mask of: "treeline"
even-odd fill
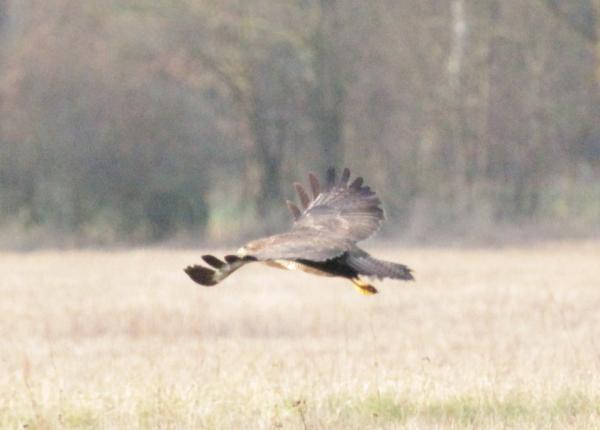
[[[71,243],[136,243],[186,237],[220,240],[277,230],[288,219],[283,199],[292,197],[291,181],[303,180],[308,170],[323,172],[328,165],[347,166],[367,178],[385,202],[391,234],[421,236],[443,232],[485,232],[501,224],[552,223],[580,230],[600,225],[600,0],[560,2],[553,0],[427,0],[423,1],[303,0],[180,0],[154,1],[0,0],[0,230],[3,236],[0,245],[45,239]]]

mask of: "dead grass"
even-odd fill
[[[228,428],[286,429],[443,428],[457,429],[554,428],[600,428],[600,243],[588,242],[505,249],[500,251],[436,249],[380,250],[378,255],[404,262],[415,269],[418,281],[414,284],[382,283],[378,297],[360,297],[348,282],[249,266],[218,287],[206,290],[191,283],[180,269],[199,258],[199,251],[43,252],[0,254],[0,428],[58,429],[103,428],[219,429]]]

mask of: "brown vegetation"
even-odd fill
[[[250,266],[213,289],[195,286],[180,269],[199,258],[201,251],[43,252],[0,254],[0,365],[0,427],[37,429],[102,428],[252,428],[345,429],[386,428],[591,429],[600,427],[600,347],[597,340],[600,329],[600,244],[592,243],[555,243],[540,247],[509,248],[502,250],[380,249],[377,255],[406,263],[416,270],[417,283],[382,282],[379,296],[361,297],[345,281]]]

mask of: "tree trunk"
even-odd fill
[[[336,0],[320,0],[320,16],[317,28],[313,37],[314,63],[315,84],[311,99],[313,119],[317,140],[323,155],[324,166],[319,166],[324,169],[330,166],[335,166],[343,160],[342,146],[343,136],[343,106],[345,98],[345,90],[339,62],[339,55],[333,41],[336,31],[334,27]]]

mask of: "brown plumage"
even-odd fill
[[[366,239],[376,232],[384,218],[380,200],[368,186],[363,186],[363,179],[359,176],[350,183],[350,170],[345,168],[338,182],[334,168],[330,168],[327,173],[326,183],[324,189],[314,174],[310,173],[309,177],[312,199],[300,183],[293,184],[300,198],[301,208],[288,200],[288,207],[294,218],[294,223],[290,231],[249,242],[237,251],[236,255],[226,255],[223,261],[211,255],[203,255],[203,259],[210,268],[198,265],[186,267],[185,272],[196,282],[205,286],[213,286],[244,265],[255,261],[290,270],[299,270],[323,276],[335,276],[349,279],[362,294],[374,294],[378,291],[361,277],[387,278],[413,280],[411,270],[405,265],[378,260],[357,246],[357,242]]]

